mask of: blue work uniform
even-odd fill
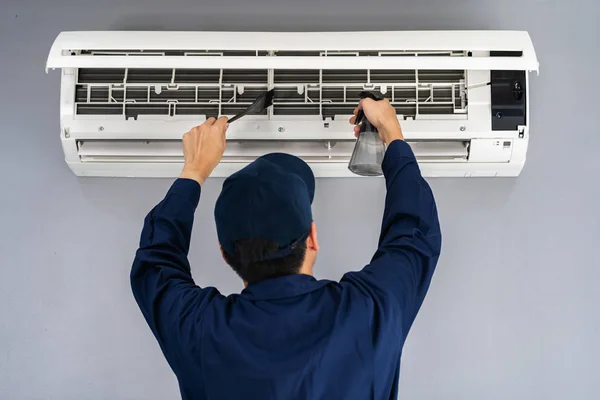
[[[223,297],[216,288],[198,286],[192,279],[188,257],[194,215],[202,189],[196,181],[184,179],[176,180],[165,197],[146,217],[140,243],[131,272],[131,284],[135,298],[178,380],[182,399],[397,399],[401,352],[407,335],[427,292],[440,253],[441,235],[435,202],[430,187],[422,177],[410,145],[397,139],[388,146],[382,166],[386,182],[387,192],[379,245],[370,263],[360,271],[346,273],[340,281],[318,280],[311,276],[299,274],[264,280],[250,285],[240,293]]]

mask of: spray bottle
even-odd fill
[[[382,164],[385,153],[385,146],[379,136],[377,129],[370,123],[361,108],[357,114],[355,124],[360,126],[359,134],[350,160],[348,166],[349,170],[355,174],[362,176],[380,176],[383,174],[382,169]],[[359,94],[360,99],[366,98],[370,98],[377,101],[384,98],[371,92],[364,91]]]

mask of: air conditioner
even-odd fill
[[[432,177],[518,176],[524,164],[529,140],[528,71],[538,71],[538,62],[528,33],[511,31],[431,31],[298,33],[97,31],[93,32],[63,32],[55,40],[47,61],[47,68],[62,68],[60,111],[61,136],[66,162],[76,175],[123,177],[177,177],[182,167],[183,158],[180,140],[184,133],[210,116],[231,116],[243,109],[265,90],[275,88],[274,104],[262,115],[248,116],[230,126],[226,154],[213,176],[227,176],[262,154],[281,150],[297,155],[309,163],[317,177],[351,177],[347,166],[355,141],[348,120],[363,90],[378,91],[388,98],[396,109],[407,141],[411,144],[424,175]]]

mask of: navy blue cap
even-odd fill
[[[256,238],[273,240],[280,246],[278,251],[265,256],[261,260],[278,258],[288,255],[299,241],[307,238],[312,221],[311,205],[314,198],[315,186],[314,174],[308,165],[298,157],[283,153],[271,153],[257,159],[225,180],[215,206],[215,218],[218,238],[224,252],[232,256],[235,252],[235,244],[237,240]]]

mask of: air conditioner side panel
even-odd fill
[[[76,71],[73,69],[63,69],[61,75],[60,108],[60,134],[61,142],[67,163],[79,163],[80,161],[77,149],[76,138],[71,130],[71,125],[67,122],[73,120],[74,116],[74,95],[76,83]]]

